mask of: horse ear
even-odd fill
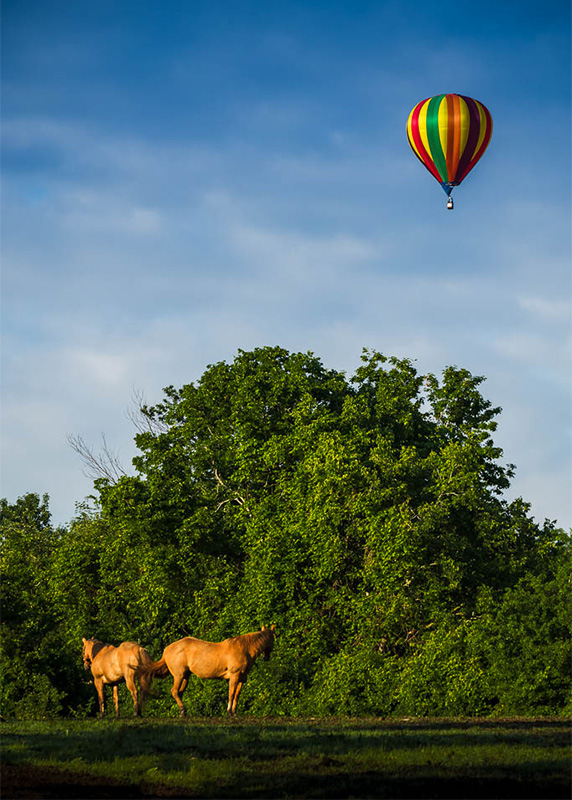
[[[275,624],[271,624],[270,629],[270,630],[274,632],[275,628]]]
[[[87,640],[83,637],[82,638],[82,642],[85,644]]]
[[[261,631],[267,630],[266,629],[266,628],[264,624],[263,623],[261,627]]]

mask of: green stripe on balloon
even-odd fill
[[[426,124],[427,134],[430,150],[430,154],[443,182],[447,182],[448,178],[445,156],[442,149],[439,133],[439,127],[438,120],[440,104],[445,95],[439,95],[431,99],[428,106]]]

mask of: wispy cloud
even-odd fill
[[[56,520],[64,522],[91,487],[65,437],[75,432],[96,445],[102,432],[128,465],[133,453],[133,429],[125,415],[134,387],[155,403],[163,386],[197,380],[208,363],[232,359],[238,349],[277,343],[291,350],[312,350],[330,366],[352,372],[364,346],[415,359],[420,370],[438,372],[451,363],[488,377],[484,393],[504,409],[497,439],[519,470],[512,492],[532,501],[535,515],[572,522],[565,487],[570,474],[569,422],[570,300],[568,196],[564,178],[545,191],[564,137],[560,127],[546,139],[544,122],[529,115],[528,85],[515,86],[515,75],[554,70],[555,57],[542,45],[533,66],[525,59],[531,36],[519,38],[503,68],[486,20],[470,29],[449,25],[445,44],[427,35],[434,25],[424,7],[414,27],[395,3],[361,16],[337,9],[337,30],[329,29],[330,19],[298,8],[295,24],[249,28],[248,21],[236,19],[244,38],[231,41],[221,20],[197,33],[194,19],[185,21],[196,48],[171,28],[153,40],[161,50],[145,53],[130,66],[121,48],[131,29],[115,29],[111,61],[103,66],[100,34],[83,27],[84,58],[60,40],[60,53],[36,31],[41,69],[60,63],[44,86],[31,66],[19,91],[18,76],[10,76],[9,97],[22,97],[4,117],[3,277],[4,287],[3,493],[12,498],[27,491],[49,491]],[[482,167],[460,187],[455,212],[445,212],[443,191],[410,154],[404,135],[405,118],[416,101],[450,85],[451,63],[464,92],[490,96],[498,126]],[[557,110],[557,92],[543,92],[542,102]],[[19,58],[34,59],[23,35]],[[72,63],[92,78],[69,77]],[[524,96],[528,104],[519,117],[517,106]],[[144,12],[133,24],[144,25]]]
[[[553,298],[530,296],[521,296],[517,298],[520,307],[545,320],[558,322],[562,321],[566,321],[570,319],[571,306],[569,298],[563,299],[559,297]]]

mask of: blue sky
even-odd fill
[[[572,524],[570,448],[570,5],[562,0],[471,4],[348,0],[313,2],[190,0],[4,0],[2,46],[3,131],[2,264],[3,344],[2,495],[12,500],[27,492],[49,493],[55,522],[67,522],[92,486],[66,436],[79,434],[98,451],[102,433],[129,470],[135,431],[127,413],[135,391],[151,403],[161,400],[162,387],[196,381],[209,363],[232,359],[238,350],[273,344],[317,354],[328,367],[354,372],[363,347],[414,359],[419,370],[439,373],[451,363],[487,377],[483,393],[502,409],[496,439],[518,471],[507,497],[524,496],[538,522],[547,517],[568,528]],[[444,192],[411,154],[404,135],[407,116],[417,101],[444,92],[467,94],[484,102],[494,116],[493,138],[486,155],[455,193],[455,211],[446,211]]]

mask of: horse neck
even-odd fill
[[[258,631],[247,635],[249,638],[248,646],[249,653],[251,657],[256,657],[262,653],[268,647],[270,636],[270,631],[264,630],[266,631]]]
[[[99,640],[93,640],[90,656],[92,662],[98,654],[104,648],[109,646]]]

